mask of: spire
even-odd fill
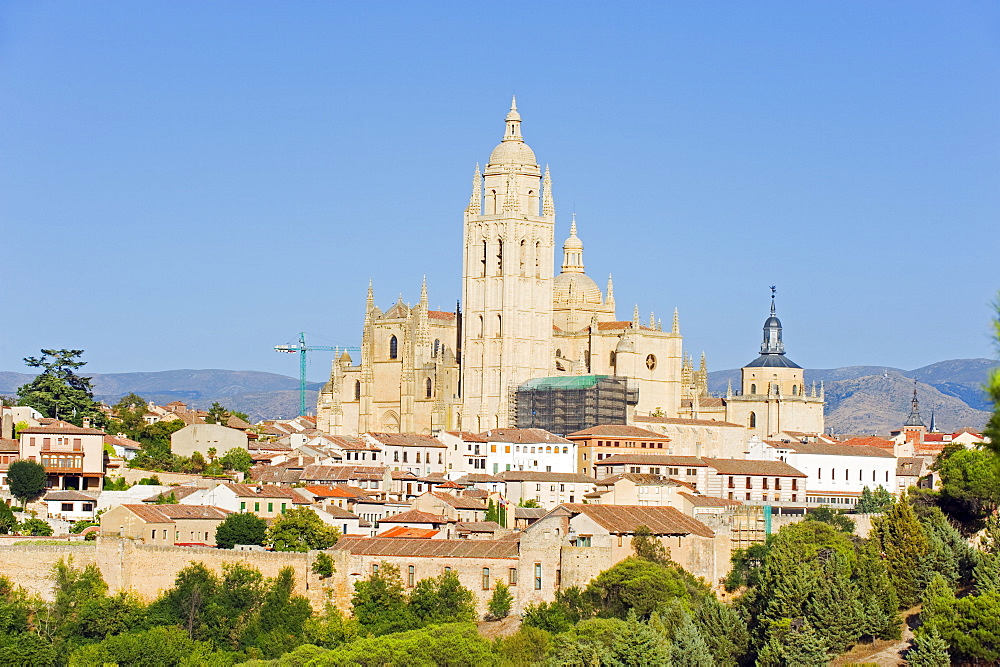
[[[654,310],[650,312],[649,325],[648,323],[649,328],[655,330],[656,326],[656,322]]]
[[[675,308],[673,316],[672,331],[673,334],[680,334],[679,327],[679,319],[678,310],[675,306]]]
[[[632,322],[632,329],[638,329],[640,325],[639,322],[639,308],[637,303],[634,307]]]
[[[905,427],[925,427],[925,426],[919,413],[919,402],[917,396],[917,380],[914,380],[913,396],[911,402],[911,412],[905,423],[902,425]]]
[[[706,355],[704,350],[701,355],[700,365],[699,372],[705,374],[707,377],[707,370]]]
[[[935,411],[932,409],[930,420],[929,432],[933,433],[937,432],[935,420]]]
[[[546,216],[555,216],[555,211],[554,202],[552,192],[552,183],[548,165],[546,165],[543,182],[543,197],[542,214]]]
[[[373,280],[370,278],[367,292],[366,307],[366,317],[371,314],[374,309]]]
[[[726,396],[727,398],[731,398],[733,394],[732,385],[732,380],[730,377],[727,381],[727,387]]]
[[[610,273],[607,285],[606,297],[605,302],[608,307],[613,311],[615,307],[614,291],[613,284],[613,279]]]
[[[482,178],[480,172],[479,165],[477,162],[474,174],[472,188],[472,192],[467,212],[471,215],[479,215],[481,211],[482,189]]]
[[[523,141],[520,129],[521,118],[516,107],[516,97],[512,97],[511,107],[506,117],[506,129],[503,141]]]
[[[422,282],[421,292],[420,299],[420,304],[426,311],[428,304],[428,299],[426,281],[426,276],[424,276]]]
[[[770,286],[771,296],[770,315],[765,322],[763,327],[764,335],[760,351],[760,355],[784,355],[785,352],[782,340],[782,326],[780,321],[776,316],[775,296],[776,286]]]
[[[575,214],[573,214],[571,226],[570,235],[563,245],[564,255],[563,263],[561,269],[562,273],[584,273],[583,254],[584,247],[582,241],[578,238],[576,225]]]

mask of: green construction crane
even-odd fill
[[[297,344],[293,343],[275,346],[275,350],[279,352],[292,353],[298,353],[300,361],[300,415],[304,416],[306,413],[306,390],[307,352],[314,351],[332,351],[336,353],[340,351],[355,351],[360,352],[360,348],[356,347],[306,346],[305,336],[305,332],[300,332]]]

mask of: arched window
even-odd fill
[[[361,385],[360,381],[355,381],[354,392],[354,400],[360,400],[361,394]]]
[[[555,355],[557,358],[561,358],[562,356],[562,354],[561,349],[557,349],[555,353]]]
[[[526,267],[526,241],[522,239],[520,243],[519,262],[519,275],[524,276]]]
[[[389,341],[389,359],[396,359],[398,356],[398,342],[396,336],[392,335]]]
[[[756,386],[755,384],[751,384],[750,389],[750,393],[751,395],[755,395],[757,392]]]
[[[425,388],[426,398],[431,398],[433,395],[433,381],[428,377],[425,381]]]
[[[494,189],[490,191],[492,202],[492,209],[491,213],[496,213],[498,209],[497,206],[498,201],[497,194],[496,190]]]
[[[481,271],[481,276],[485,277],[487,274],[487,242],[484,240],[482,243]]]
[[[477,320],[478,324],[477,336],[475,337],[482,338],[484,335],[484,323],[483,316],[479,315]]]
[[[792,395],[795,396],[799,395],[798,394],[798,387],[797,385],[793,385],[792,391]]]
[[[541,260],[541,247],[540,241],[536,241],[534,249],[535,277],[540,278],[542,277]]]
[[[495,337],[502,337],[502,316],[497,314],[496,321],[496,328]]]
[[[497,275],[504,275],[503,260],[503,240],[498,238],[497,245]]]
[[[563,454],[568,454],[569,452],[568,446],[564,446],[563,449]]]
[[[748,416],[748,427],[751,428],[755,428],[756,426],[756,416],[754,412],[750,412]]]
[[[416,463],[421,463],[421,455],[419,451],[416,454]]]
[[[615,351],[611,351],[609,355],[609,365],[613,367],[615,366],[616,362],[616,355]]]

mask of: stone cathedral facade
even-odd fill
[[[530,379],[563,375],[609,375],[623,377],[640,392],[633,414],[671,417],[690,416],[681,405],[700,395],[707,396],[707,373],[703,359],[699,371],[683,354],[677,312],[666,331],[653,315],[643,324],[637,306],[628,320],[618,320],[611,277],[604,292],[584,271],[584,246],[574,218],[564,245],[559,273],[555,273],[556,208],[548,166],[542,172],[534,153],[522,137],[520,116],[514,103],[506,117],[503,139],[493,150],[483,172],[476,166],[471,196],[464,213],[461,307],[452,312],[429,310],[426,284],[422,286],[420,302],[411,307],[400,300],[383,312],[375,303],[373,289],[369,286],[359,364],[346,353],[334,361],[330,378],[319,394],[317,409],[318,429],[345,436],[367,431],[433,434],[441,430],[481,431],[513,425],[513,391]]]

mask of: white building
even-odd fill
[[[878,447],[790,441],[762,441],[752,437],[748,458],[761,461],[784,461],[807,475],[807,502],[816,504],[843,505],[853,505],[865,487],[874,490],[880,486],[895,494],[898,487],[896,477],[897,459],[892,453]]]
[[[445,457],[447,449],[443,443],[434,437],[412,433],[370,433],[362,434],[363,439],[380,449],[380,463],[396,471],[409,471],[420,477],[436,473],[445,473],[447,469]]]
[[[442,432],[438,437],[449,449],[449,472],[455,477],[464,474],[483,473],[495,475],[507,471],[525,471],[574,473],[576,465],[576,446],[574,442],[553,434],[543,429],[533,428],[525,429],[506,428],[491,430],[477,434],[458,432]]]

